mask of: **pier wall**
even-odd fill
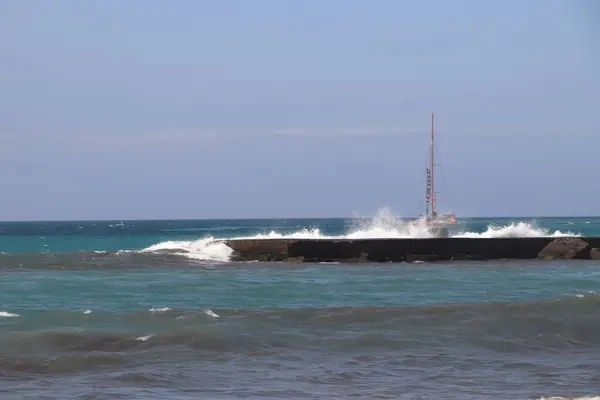
[[[531,238],[492,238],[488,239],[462,238],[400,239],[371,239],[349,240],[327,239],[235,239],[223,241],[234,250],[233,261],[277,261],[300,262],[381,262],[471,260],[514,259],[600,259],[600,237],[567,237],[563,238],[541,237]]]

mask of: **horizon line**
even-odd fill
[[[357,219],[374,218],[372,216],[338,217],[263,217],[241,218],[151,218],[115,219],[68,219],[60,220],[56,219],[24,220],[0,220],[0,224],[7,223],[51,223],[74,222],[149,222],[182,221],[230,221],[234,220],[245,221],[278,220],[325,220],[329,219],[340,220]],[[480,217],[469,216],[457,217],[457,220],[466,219],[532,219],[555,218],[599,218],[600,215],[580,215],[576,216],[554,215],[524,216],[510,215],[501,216],[478,216]],[[414,216],[409,217],[396,217],[394,218],[410,220],[419,218]]]

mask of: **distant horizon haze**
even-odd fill
[[[116,222],[150,222],[154,221],[158,222],[173,221],[250,221],[279,220],[284,220],[288,221],[295,220],[339,220],[362,219],[370,219],[376,216],[374,215],[349,216],[317,217],[263,217],[241,218],[152,218],[128,219],[120,218],[110,219],[76,220],[54,220],[50,219],[44,220],[1,220],[0,223],[75,223],[79,222],[84,223],[92,223],[97,222],[101,223]],[[534,221],[538,219],[576,219],[597,218],[600,216],[586,216],[582,215],[562,216],[557,215],[543,216],[509,215],[503,216],[481,216],[477,217],[469,216],[457,216],[458,220],[508,220],[514,222],[518,222],[524,220],[528,222]],[[415,219],[418,216],[405,216],[395,215],[395,218],[403,220]]]

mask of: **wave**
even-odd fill
[[[0,311],[0,317],[10,318],[13,317],[19,317],[19,314],[11,313],[4,311]]]
[[[552,320],[561,321],[567,326],[579,318],[591,316],[595,318],[600,304],[600,293],[590,291],[578,293],[567,294],[553,298],[522,301],[499,301],[465,302],[385,306],[340,306],[289,308],[284,307],[254,308],[205,308],[191,309],[165,306],[146,309],[123,311],[112,311],[96,310],[92,313],[77,311],[33,310],[17,311],[21,314],[4,312],[9,315],[22,317],[14,319],[12,323],[29,325],[35,318],[43,317],[44,323],[71,323],[84,322],[88,324],[100,321],[114,321],[116,325],[122,324],[144,325],[148,322],[185,319],[192,322],[217,322],[221,320],[278,321],[282,320],[339,324],[369,323],[396,318],[416,318],[427,324],[437,325],[440,318],[450,323],[459,319],[479,318],[492,321],[501,328],[497,322],[504,318],[514,319],[522,318],[522,322],[530,322],[539,323]],[[504,328],[518,331],[523,327],[507,326]]]
[[[173,308],[157,314],[150,310],[115,312],[99,311],[87,316],[79,312],[60,311],[22,312],[22,318],[11,320],[0,334],[0,376],[4,371],[65,372],[96,366],[121,364],[126,357],[136,357],[149,351],[159,351],[166,357],[177,349],[207,354],[286,355],[291,351],[306,352],[338,352],[355,351],[414,354],[443,346],[470,352],[475,351],[503,357],[512,356],[519,358],[527,354],[549,354],[595,351],[600,348],[600,326],[596,323],[600,294],[587,293],[582,296],[569,295],[549,300],[495,303],[459,303],[419,306],[375,307],[371,306],[288,309],[212,309],[190,310]],[[37,320],[39,325],[37,329],[30,330]]]
[[[230,239],[246,239],[250,240],[273,239],[371,239],[412,238],[430,238],[434,236],[429,227],[422,221],[409,221],[397,217],[388,209],[382,209],[372,218],[364,218],[358,219],[348,233],[341,235],[327,235],[322,233],[318,227],[306,228],[290,233],[282,233],[275,231],[249,236],[244,236],[225,238],[206,237],[198,240],[186,241],[169,241],[158,243],[142,250],[139,252],[169,252],[193,259],[198,260],[224,262],[230,260],[233,250],[220,241]],[[532,222],[513,222],[506,225],[488,225],[484,232],[473,232],[461,230],[459,225],[449,236],[459,238],[504,238],[581,236],[574,233],[557,230],[553,232],[547,229],[538,227]]]
[[[232,254],[233,250],[225,244],[221,242],[215,242],[214,237],[210,237],[191,241],[168,241],[159,243],[139,251],[141,253],[168,252],[175,255],[178,255],[201,261],[205,260],[209,261],[228,262]]]
[[[537,400],[600,400],[600,395],[593,395],[589,396],[557,396],[541,397]]]
[[[494,225],[489,225],[486,231],[481,233],[475,232],[463,232],[452,235],[453,237],[474,238],[508,238],[531,237],[553,237],[576,236],[581,236],[570,232],[563,232],[559,230],[552,232],[550,230],[542,228],[536,228],[533,224],[524,222],[516,222],[504,226]]]
[[[72,270],[96,268],[128,268],[162,266],[198,265],[198,263],[214,265],[219,260],[226,260],[215,256],[212,252],[203,253],[201,249],[195,254],[182,251],[184,250],[174,251],[165,250],[147,251],[125,250],[117,251],[80,251],[64,253],[47,252],[23,253],[0,253],[0,269],[62,269]],[[215,243],[211,243],[211,239],[203,240],[206,247],[224,248]],[[229,254],[231,250],[226,248],[225,252]]]
[[[249,236],[244,235],[225,237],[207,236],[191,240],[172,240],[159,242],[145,248],[133,250],[105,251],[101,250],[64,253],[45,252],[39,253],[0,253],[0,266],[5,268],[30,266],[56,268],[71,268],[139,266],[162,266],[186,264],[229,263],[234,251],[223,242],[229,239],[247,239],[252,240],[275,239],[337,239],[342,240],[404,238],[429,238],[433,236],[429,227],[422,221],[409,221],[395,216],[387,209],[382,209],[372,218],[356,218],[346,233],[338,235],[324,234],[319,227],[302,228],[294,232],[271,231]],[[581,236],[570,232],[554,231],[539,227],[533,222],[513,222],[502,225],[489,225],[481,232],[469,231],[468,227],[460,222],[450,228],[450,236],[460,238],[504,238]]]

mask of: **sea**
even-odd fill
[[[600,262],[591,260],[547,261],[488,261],[374,264],[230,262],[231,249],[214,239],[238,237],[271,238],[281,237],[330,238],[428,237],[426,232],[384,211],[371,218],[316,219],[0,222],[0,399],[379,399],[600,399]],[[600,217],[562,218],[491,218],[459,219],[450,234],[465,237],[600,236]]]

